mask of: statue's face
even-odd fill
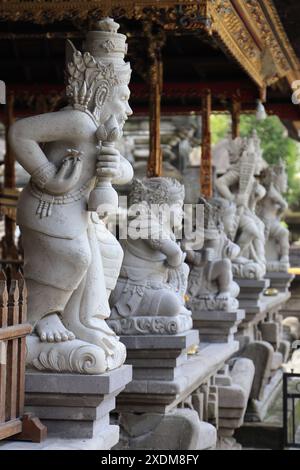
[[[122,85],[114,88],[112,93],[105,102],[101,110],[101,114],[100,118],[102,123],[105,123],[112,114],[116,119],[119,125],[120,130],[122,130],[125,123],[129,116],[132,115],[132,110],[128,103],[130,95],[130,91],[127,85]]]

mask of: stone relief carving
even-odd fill
[[[116,239],[106,228],[103,220],[94,212],[89,212],[87,206],[94,185],[93,207],[114,198],[111,183],[123,184],[131,180],[133,174],[132,167],[114,146],[114,140],[121,134],[124,123],[132,111],[128,104],[129,95],[130,65],[124,62],[126,47],[126,36],[116,33],[119,25],[109,18],[99,21],[94,30],[87,34],[84,53],[79,52],[69,43],[69,62],[67,68],[69,105],[58,112],[48,113],[16,121],[10,130],[10,142],[19,162],[31,176],[30,181],[21,194],[18,209],[18,223],[21,229],[24,251],[24,272],[28,290],[28,319],[34,327],[34,334],[28,338],[28,366],[42,370],[85,373],[99,373],[118,367],[124,362],[126,353],[124,346],[105,321],[110,315],[108,298],[116,283],[123,256],[122,250]],[[114,49],[101,46],[109,40],[115,45]]]
[[[255,133],[250,138],[237,138],[231,142],[229,154],[231,163],[227,172],[216,180],[216,187],[220,196],[235,204],[236,210],[234,221],[227,234],[241,249],[240,254],[233,262],[233,270],[234,276],[241,278],[246,278],[261,279],[265,274],[266,270],[264,225],[260,218],[256,215],[256,204],[265,196],[266,191],[256,178],[267,165],[262,156],[262,152],[260,146],[260,141]]]
[[[258,214],[265,225],[266,249],[267,267],[267,271],[272,272],[287,272],[289,265],[289,231],[281,223],[281,218],[288,206],[283,196],[287,189],[287,176],[284,162],[281,162],[277,165],[272,165],[267,168],[264,173],[261,182],[266,190],[266,196],[258,203]]]
[[[185,255],[176,241],[174,233],[167,220],[163,220],[152,208],[161,208],[165,204],[169,207],[174,218],[174,227],[182,225],[182,208],[184,197],[184,187],[175,179],[158,177],[140,180],[134,180],[129,199],[130,207],[135,208],[129,220],[127,240],[122,241],[124,257],[118,281],[110,299],[112,310],[109,325],[119,334],[141,334],[166,333],[173,334],[187,330],[192,327],[191,312],[185,307],[184,296],[187,288],[188,266],[184,263]],[[144,237],[135,238],[129,231],[134,227],[139,227],[139,231],[144,231]],[[147,230],[151,221],[151,231]]]
[[[239,246],[232,242],[225,233],[223,220],[232,219],[232,208],[235,212],[235,208],[233,204],[221,198],[208,200],[208,202],[203,199],[198,201],[204,205],[204,244],[202,249],[196,251],[192,250],[187,250],[187,261],[190,266],[190,273],[188,281],[188,305],[192,311],[196,310],[217,310],[232,311],[238,309],[238,302],[236,298],[239,293],[239,286],[233,281],[232,270],[232,262],[239,254],[240,250]]]

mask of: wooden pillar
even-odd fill
[[[232,138],[234,139],[240,136],[240,121],[241,105],[240,98],[238,95],[233,97],[232,102],[232,108],[231,113],[232,123],[231,130]]]
[[[15,159],[10,147],[8,139],[8,132],[10,127],[14,121],[14,97],[13,93],[8,93],[6,107],[6,123],[5,121],[6,129],[6,151],[4,159],[4,189],[16,189]],[[5,234],[2,240],[2,257],[6,259],[18,259],[18,252],[17,248],[15,244],[15,235],[16,223],[12,218],[5,215]]]
[[[200,176],[200,180],[201,194],[206,198],[212,197],[212,172],[211,139],[210,119],[211,111],[211,91],[208,89],[204,91],[202,98],[202,150],[201,157]]]
[[[149,130],[150,134],[149,145],[149,156],[147,170],[147,177],[155,177],[162,176],[162,154],[160,136],[161,101],[161,97],[163,82],[163,66],[161,50],[165,40],[165,36],[163,31],[159,31],[153,34],[151,24],[147,24],[144,28],[148,42],[148,54],[150,65],[148,74],[149,90]]]

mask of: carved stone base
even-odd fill
[[[270,272],[268,270],[265,277],[269,279],[270,279],[270,287],[276,289],[281,292],[287,292],[295,276],[292,274],[287,273],[289,272]]]
[[[235,278],[243,280],[258,280],[262,279],[265,273],[265,266],[252,261],[249,261],[249,263],[243,264],[238,263],[234,261],[233,260],[232,267],[232,271]]]
[[[41,342],[39,338],[35,335],[31,335],[27,337],[27,346],[26,367],[33,370],[57,372],[67,372],[85,374],[100,374],[108,370],[116,369],[124,363],[126,355],[126,351],[122,343],[119,343],[112,356],[107,355],[103,349],[97,346],[76,339],[71,341],[56,343],[51,343]]]
[[[256,322],[256,318],[261,312],[262,308],[262,304],[263,292],[269,285],[270,281],[266,279],[258,280],[236,279],[234,280],[239,284],[240,288],[240,292],[238,297],[239,303],[240,308],[245,310],[246,314],[245,318],[242,323],[240,327],[245,327],[251,322]]]
[[[288,263],[277,261],[268,261],[267,264],[267,274],[270,273],[287,273],[289,268],[290,268],[290,264]],[[268,275],[264,276],[267,277],[268,277]]]
[[[200,310],[202,311],[206,311],[210,310],[215,311],[231,312],[237,310],[239,306],[239,303],[237,299],[232,297],[226,298],[221,298],[214,295],[201,296],[203,297],[198,296],[192,299],[188,303],[188,307],[192,312]]]
[[[239,310],[231,312],[217,311],[204,311],[193,309],[193,319],[194,327],[200,330],[199,331],[200,341],[212,343],[227,343],[234,340],[234,335],[237,331],[237,326],[245,318],[245,313],[243,310]]]
[[[48,450],[53,449],[88,449],[92,450],[109,449],[117,443],[119,438],[119,427],[110,425],[110,413],[115,407],[116,396],[121,392],[131,379],[132,369],[127,365],[113,371],[98,375],[61,374],[40,372],[26,372],[26,382],[25,409],[29,412],[34,412],[48,428],[48,437],[42,444],[35,444],[15,443],[6,443],[4,448],[15,449],[23,449],[27,448]],[[0,444],[0,449],[4,447]]]
[[[199,342],[197,330],[192,330],[177,335],[127,336],[120,337],[126,346],[128,354],[127,361],[133,365],[133,380],[117,398],[117,407],[121,428],[121,437],[118,449],[139,448],[163,450],[168,449],[199,449],[211,447],[216,441],[216,429],[218,409],[217,390],[213,383],[213,378],[216,373],[225,362],[238,348],[238,343],[234,341],[228,344],[200,344],[199,349],[195,347]]]
[[[145,317],[145,316],[108,320],[107,322],[111,329],[118,335],[149,335],[157,334],[161,335],[170,334],[178,334],[191,329],[193,325],[192,317],[187,315],[179,315],[175,317],[166,317],[158,316],[154,317],[150,316]]]

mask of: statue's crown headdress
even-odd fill
[[[131,73],[130,64],[124,62],[124,58],[127,53],[128,46],[126,42],[126,36],[117,32],[119,28],[119,24],[114,21],[113,19],[108,17],[96,23],[96,28],[88,33],[84,45],[84,51],[92,55],[99,64],[112,66],[115,70],[115,81],[119,84],[128,84],[129,82]]]
[[[218,214],[214,209],[210,203],[204,198],[200,197],[198,201],[198,204],[203,206],[204,212],[203,214],[204,232],[205,239],[214,239],[217,237],[218,233]]]
[[[146,202],[149,204],[172,204],[184,200],[184,186],[179,181],[174,178],[160,177],[155,177],[153,178],[143,178],[142,180],[134,179],[132,184],[129,199],[130,197],[130,205],[142,202]]]
[[[237,163],[244,149],[245,145],[245,139],[241,137],[237,137],[234,139],[230,139],[228,143],[228,149],[229,159],[231,164]]]
[[[86,109],[97,85],[101,82],[105,82],[108,88],[119,85],[126,85],[130,82],[131,71],[130,64],[124,61],[124,57],[127,51],[126,36],[117,32],[119,25],[110,18],[105,18],[97,23],[95,28],[87,34],[82,53],[76,49],[70,41],[67,42],[67,56],[71,59],[67,65],[68,83],[67,90],[67,94],[73,105]]]

